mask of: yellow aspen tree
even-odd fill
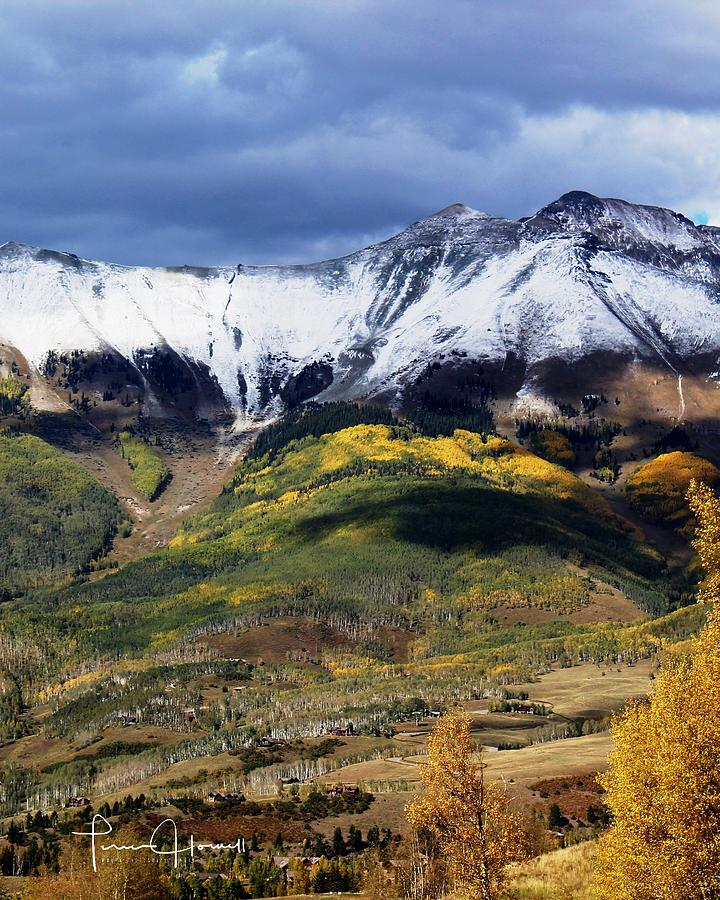
[[[720,593],[720,502],[709,488],[693,483],[687,495],[698,523],[695,546],[707,576],[701,586],[700,599],[709,605],[708,622],[685,656],[672,655],[664,662],[649,703],[632,703],[613,722],[614,749],[607,774],[602,779],[615,822],[599,843],[596,873],[598,895],[606,900],[712,900],[720,899],[720,616],[715,605]]]
[[[471,737],[471,719],[465,711],[459,710],[441,717],[428,740],[428,763],[420,768],[425,791],[422,797],[408,804],[406,811],[409,823],[415,831],[429,835],[446,864],[452,885],[458,895],[487,900],[498,897],[506,877],[507,866],[528,857],[530,841],[521,818],[510,809],[508,797],[500,787],[486,783],[482,761],[477,761]]]
[[[706,485],[693,480],[688,491],[687,498],[697,521],[696,533],[693,544],[698,554],[705,576],[700,588],[698,598],[700,602],[712,605],[715,608],[720,608],[720,548],[720,498]]]
[[[371,850],[363,856],[362,894],[370,900],[398,900],[399,894],[394,873],[387,872],[381,855],[378,850]]]
[[[292,875],[292,889],[287,893],[298,894],[308,894],[311,890],[311,883],[310,874],[303,861],[298,858],[293,858],[290,863],[290,867]]]

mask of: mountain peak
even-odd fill
[[[567,192],[563,194],[555,201],[546,208],[558,206],[566,207],[567,206],[576,205],[585,203],[602,202],[598,196],[586,191],[575,189]]]
[[[470,207],[460,202],[456,202],[448,206],[429,216],[428,219],[441,218],[454,218],[460,220],[474,218],[491,218],[488,214]]]
[[[0,255],[7,258],[16,257],[22,258],[27,257],[31,257],[39,261],[51,259],[63,262],[71,261],[75,264],[81,260],[75,253],[68,251],[51,250],[15,241],[8,241],[0,245]]]
[[[554,201],[539,210],[533,218],[549,218],[566,223],[581,216],[584,220],[588,218],[593,218],[602,214],[606,207],[607,201],[591,193],[581,190],[573,190],[563,194]]]
[[[564,194],[555,201],[539,210],[532,219],[553,221],[567,231],[579,231],[593,234],[610,247],[625,251],[650,244],[656,247],[686,251],[697,249],[707,244],[707,238],[694,223],[681,214],[663,207],[635,204],[618,198],[602,198],[585,191],[574,190]]]
[[[37,249],[25,244],[13,241],[8,241],[0,244],[0,252],[4,253],[8,255],[16,253],[35,250]]]

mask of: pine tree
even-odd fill
[[[720,682],[720,614],[716,605],[720,594],[720,501],[708,487],[692,483],[687,496],[698,523],[695,546],[706,574],[699,596],[709,606],[708,623],[690,648],[692,653],[667,655],[649,703],[634,702],[613,723],[614,748],[608,773],[602,778],[614,824],[599,843],[597,877],[600,897],[615,900],[716,900],[720,895],[720,707],[717,687]]]
[[[337,826],[334,831],[332,841],[332,850],[334,856],[342,856],[346,851],[346,843],[340,826]]]
[[[548,826],[551,829],[559,829],[564,827],[569,823],[566,817],[562,815],[561,811],[557,803],[553,803],[549,809]]]
[[[363,847],[362,833],[360,829],[357,829],[355,825],[351,824],[348,830],[348,834],[347,845],[349,850],[356,853],[361,851]]]
[[[12,820],[8,828],[7,836],[9,843],[16,844],[20,842],[21,836],[21,831],[20,827],[16,824],[15,820]]]

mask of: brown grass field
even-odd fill
[[[594,896],[593,884],[594,878],[593,869],[596,846],[593,841],[575,845],[542,855],[516,868],[511,879],[510,896],[516,900],[591,900]]]
[[[407,792],[395,792],[391,793],[378,793],[369,809],[362,813],[350,816],[345,815],[330,817],[312,823],[313,830],[320,832],[327,838],[331,838],[334,830],[339,826],[346,834],[349,825],[353,824],[365,834],[371,826],[376,825],[381,828],[389,828],[395,833],[404,834],[407,830],[407,823],[405,815],[405,807],[415,794]]]
[[[232,633],[207,636],[200,642],[227,658],[243,658],[256,664],[260,659],[266,663],[277,663],[286,662],[289,654],[297,655],[306,653],[310,659],[321,659],[324,651],[352,646],[353,642],[348,636],[319,621],[303,617],[283,616],[264,621],[251,629]],[[407,661],[409,643],[415,635],[399,628],[384,626],[374,630],[374,637],[391,651],[393,658],[397,663]]]
[[[607,767],[607,760],[612,744],[610,733],[603,733],[534,745],[523,749],[484,754],[484,760],[487,766],[486,773],[491,780],[524,787],[543,779],[561,776],[579,775],[601,771]]]
[[[532,700],[551,704],[554,712],[567,717],[603,715],[621,708],[628,699],[646,697],[653,685],[652,677],[658,669],[655,661],[642,660],[633,665],[617,665],[602,667],[589,663],[565,669],[556,669],[542,676],[534,683],[517,685],[517,690],[526,691]]]
[[[102,733],[102,739],[86,746],[69,743],[65,739],[48,737],[42,734],[30,735],[0,748],[0,762],[7,763],[26,764],[31,763],[33,767],[40,769],[53,763],[70,761],[78,755],[93,755],[105,744],[121,741],[132,743],[169,744],[188,739],[188,735],[156,726],[135,725],[126,727],[114,726],[106,728]]]
[[[537,607],[495,607],[492,611],[493,616],[502,626],[542,624],[555,621],[566,621],[579,625],[600,622],[620,622],[629,623],[646,620],[648,616],[620,590],[593,577],[594,586],[588,603],[578,608],[569,611],[545,609]],[[589,571],[573,566],[573,571],[581,577],[589,575]]]
[[[486,765],[486,775],[491,781],[502,782],[523,805],[536,803],[537,795],[530,786],[541,780],[561,777],[590,775],[605,770],[612,743],[610,733],[604,733],[533,745],[522,749],[483,753],[483,760]],[[327,783],[352,782],[405,782],[411,790],[419,788],[421,779],[420,765],[427,759],[423,754],[395,760],[373,760],[344,767],[317,780]],[[408,798],[405,792],[405,803]]]
[[[641,661],[634,665],[599,667],[591,663],[565,669],[556,669],[542,676],[535,682],[516,686],[518,691],[527,691],[531,699],[547,704],[557,715],[570,718],[577,716],[603,716],[621,708],[628,698],[646,696],[651,688],[655,664],[650,661]],[[544,778],[593,773],[605,769],[612,738],[606,733],[532,745],[521,749],[485,753],[489,776],[521,785],[528,785]],[[416,783],[421,779],[418,764],[422,762],[427,733],[433,728],[428,721],[423,729],[410,725],[396,736],[396,741],[403,749],[402,755],[389,759],[375,759],[342,768],[319,779],[326,783],[365,781],[379,781]],[[488,700],[465,703],[466,708],[476,715],[476,722],[488,723],[488,728],[476,729],[476,736],[488,745],[492,736],[519,742],[533,732],[541,721],[532,716],[488,714]]]

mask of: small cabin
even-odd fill
[[[244,794],[237,792],[228,792],[224,793],[216,790],[209,792],[206,797],[206,802],[210,803],[231,802],[244,802],[246,798]]]
[[[348,795],[358,794],[360,790],[358,786],[353,784],[335,784],[330,787],[327,792],[328,796],[334,797]]]

